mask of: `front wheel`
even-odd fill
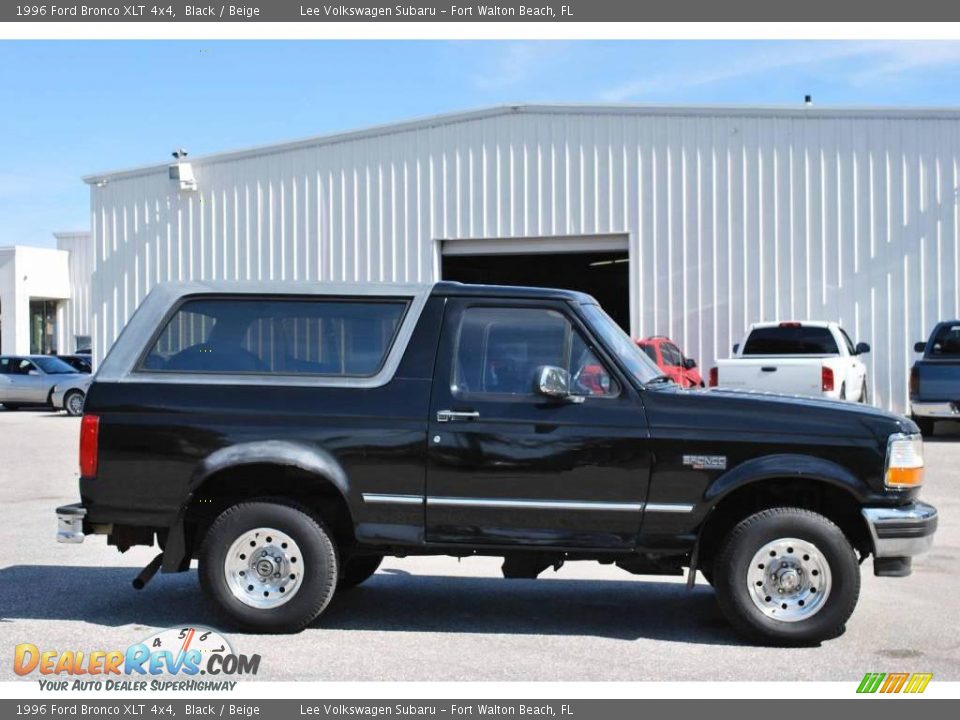
[[[842,634],[858,600],[860,584],[859,566],[853,548],[839,527],[822,515],[800,508],[773,508],[751,515],[736,525],[724,541],[714,563],[715,587],[720,608],[736,630],[748,638],[775,645],[793,645],[810,644],[833,638]]]
[[[869,401],[868,390],[867,385],[865,380],[862,385],[859,402],[866,405]]]
[[[265,632],[299,632],[327,607],[337,585],[338,561],[331,535],[320,521],[300,508],[275,502],[251,501],[232,506],[222,513],[209,528],[199,551],[199,576],[202,588],[228,617],[244,628]]]
[[[83,410],[85,397],[83,392],[78,390],[68,392],[64,400],[64,408],[68,415],[75,417],[83,414]]]

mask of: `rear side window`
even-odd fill
[[[944,357],[960,357],[960,325],[945,325],[940,328],[935,337],[932,348],[932,355]]]
[[[838,354],[838,347],[829,328],[802,326],[781,326],[755,329],[749,335],[743,350],[743,355],[815,355]]]
[[[177,372],[252,373],[290,375],[371,376],[379,371],[394,340],[407,305],[405,300],[281,299],[243,297],[194,299],[183,303],[167,324],[141,364],[143,370]]]
[[[658,360],[655,346],[649,344],[640,346],[643,351],[655,364]]]

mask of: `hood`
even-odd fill
[[[689,424],[692,416],[699,418],[693,424],[702,424],[706,428],[735,428],[739,431],[763,434],[818,436],[833,438],[849,438],[870,439],[884,443],[892,433],[918,433],[919,429],[910,419],[872,406],[844,401],[758,391],[719,388],[683,390],[674,386],[665,386],[656,393],[667,402],[656,403],[660,420],[668,424]]]

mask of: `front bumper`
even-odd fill
[[[861,512],[867,524],[873,543],[875,558],[904,558],[924,553],[932,546],[934,534],[937,529],[938,515],[936,508],[923,502],[915,502],[905,506],[879,508],[873,507],[863,508]]]
[[[912,414],[917,417],[936,419],[947,419],[960,420],[960,401],[956,402],[922,402],[912,401],[911,406]]]
[[[82,543],[84,539],[83,521],[86,515],[86,510],[80,503],[58,507],[56,511],[58,524],[57,535],[57,542],[73,544]]]

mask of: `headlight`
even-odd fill
[[[887,487],[896,488],[905,488],[921,486],[923,482],[923,443],[920,435],[914,435],[894,434],[889,437],[887,451],[885,481]]]

